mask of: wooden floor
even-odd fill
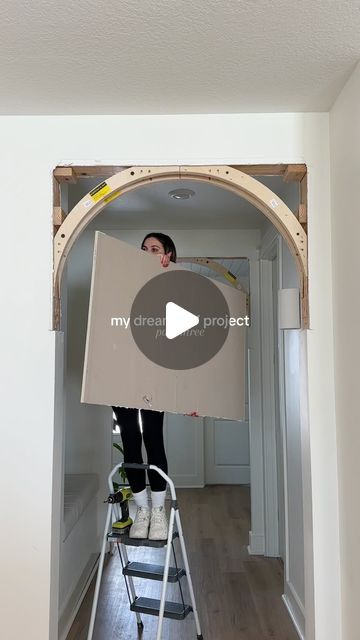
[[[283,569],[280,560],[248,555],[247,548],[250,523],[250,505],[249,488],[241,486],[210,486],[203,489],[178,490],[180,512],[204,640],[299,640],[281,597],[283,590]],[[138,635],[135,614],[129,611],[128,602],[118,555],[109,556],[104,573],[93,640],[156,640],[157,617],[143,616],[144,628],[142,635]],[[191,613],[185,621],[164,620],[162,637],[166,640],[196,640],[196,634],[193,616]],[[66,640],[85,640],[91,608],[94,584],[92,584]],[[163,564],[164,550],[128,547],[129,559]],[[135,582],[137,595],[160,598],[161,583],[138,579]],[[169,584],[167,599],[178,601],[178,585]],[[186,586],[186,578],[181,581]]]

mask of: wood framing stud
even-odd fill
[[[61,205],[61,196],[60,185],[58,181],[56,179],[54,174],[53,179],[53,208],[62,206]]]
[[[63,171],[65,176],[70,168],[77,179],[93,177],[96,178],[108,178],[130,167],[126,166],[116,165],[95,165],[89,166],[75,165],[71,165],[71,167],[65,166],[56,167],[60,171],[59,176],[61,179]],[[297,167],[298,177],[299,181],[306,171],[306,165],[272,164],[254,164],[252,165],[230,165],[234,168],[254,177],[263,176],[284,176],[289,167]]]
[[[307,211],[308,207],[307,206],[307,202],[308,184],[307,175],[306,173],[300,182],[299,187],[299,203],[300,201],[299,210],[299,221],[303,228],[306,234],[307,232],[307,224],[308,220]]]
[[[301,302],[301,314],[302,324],[304,327],[309,328],[309,324],[310,320],[309,316],[308,295],[309,294],[308,289],[308,277],[304,276],[302,281]]]
[[[66,215],[64,211],[62,210],[60,206],[55,206],[53,209],[53,224],[55,227],[59,227],[64,222]]]
[[[299,182],[303,179],[306,174],[306,165],[302,164],[288,164],[283,178],[285,182]]]
[[[71,183],[76,183],[77,181],[77,177],[73,167],[57,167],[54,171],[54,177],[57,181],[60,184],[64,182]]]
[[[285,182],[295,181],[300,182],[306,174],[306,164],[276,164],[272,165],[264,164],[254,164],[252,165],[231,165],[232,167],[244,173],[253,177],[268,176],[282,176]]]
[[[307,209],[305,204],[300,204],[299,207],[298,212],[298,216],[297,216],[300,223],[301,224],[306,224],[307,222]]]
[[[95,166],[73,166],[72,168],[75,174],[78,179],[94,177],[95,178],[108,178],[130,167],[122,166],[109,166],[97,165]]]
[[[230,165],[234,168],[246,174],[254,177],[265,176],[283,176],[286,170],[288,165],[284,164],[266,165],[268,164],[255,164],[251,165]]]
[[[250,164],[248,165],[230,165],[232,168],[237,169],[248,175],[255,177],[264,176],[282,176],[286,182],[292,181],[296,181],[300,182],[306,174],[306,164]],[[126,166],[116,165],[72,165],[70,166],[60,166],[55,169],[54,176],[61,182],[76,182],[76,179],[87,178],[91,177],[98,178],[108,178],[130,167]]]

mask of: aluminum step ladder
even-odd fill
[[[119,520],[119,504],[109,502],[108,507],[94,595],[87,640],[92,640],[104,563],[106,548],[109,542],[116,543],[121,563],[130,605],[130,610],[135,612],[138,628],[144,628],[140,613],[158,616],[158,622],[156,640],[161,640],[163,621],[164,617],[179,620],[183,620],[192,612],[194,616],[197,640],[203,640],[195,599],[176,495],[175,488],[171,478],[155,465],[131,463],[120,463],[113,468],[108,478],[109,493],[114,494],[113,477],[120,468],[149,469],[157,472],[164,478],[170,488],[171,498],[171,507],[167,540],[157,541],[146,539],[132,539],[127,534],[115,532],[111,526],[113,521]],[[166,551],[164,566],[137,562],[130,562],[127,553],[127,546],[164,547]],[[161,600],[136,596],[134,577],[162,581]],[[182,603],[166,601],[167,586],[169,582],[178,583]],[[184,568],[178,567],[174,544],[175,539],[179,539]],[[185,604],[181,584],[181,578],[186,578],[188,586],[191,604]],[[173,552],[175,567],[170,567],[171,551]]]

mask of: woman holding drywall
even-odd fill
[[[124,462],[142,463],[142,441],[144,443],[147,454],[148,464],[154,464],[167,473],[167,461],[164,444],[163,433],[163,424],[164,412],[155,411],[151,410],[113,407],[117,423],[119,424],[124,453]],[[126,471],[129,483],[132,490],[137,509],[135,520],[130,530],[130,538],[148,538],[154,540],[162,540],[167,538],[168,526],[165,508],[166,482],[157,472],[149,470],[148,475],[151,491],[151,507],[150,507],[147,495],[145,470],[127,469]],[[146,235],[141,246],[143,250],[159,257],[161,264],[165,269],[171,261],[176,263],[176,248],[171,238],[165,234],[154,232]]]

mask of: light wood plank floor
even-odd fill
[[[181,517],[204,640],[299,640],[281,597],[283,590],[283,570],[281,560],[248,555],[247,548],[250,523],[250,505],[249,488],[242,486],[209,486],[204,489],[177,490]],[[135,614],[129,611],[127,596],[121,571],[118,555],[110,556],[105,568],[93,640],[154,640],[156,636],[157,617],[143,616],[144,628],[142,635],[138,635]],[[164,620],[163,638],[167,640],[196,640],[196,633],[193,617],[191,613],[185,621]],[[66,640],[85,640],[91,608],[94,585],[93,581]],[[163,564],[164,550],[128,547],[129,559]],[[138,595],[160,598],[161,583],[137,579],[135,583]],[[169,584],[167,599],[179,601],[178,585]],[[181,584],[187,585],[184,577]]]

